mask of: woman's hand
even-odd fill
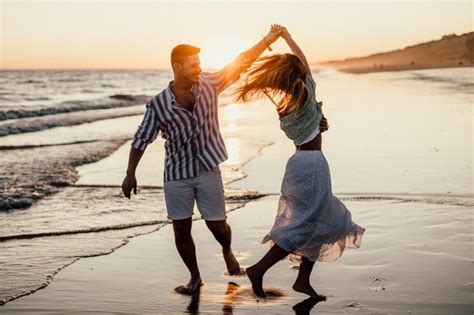
[[[274,27],[279,31],[281,35],[280,35],[283,39],[287,40],[287,39],[291,38],[291,36],[286,27],[283,26],[278,24],[274,24]]]
[[[329,129],[329,125],[325,116],[323,115],[321,119],[320,124],[319,126],[320,130],[321,133],[327,131]]]
[[[267,44],[271,44],[274,42],[280,37],[282,31],[281,30],[281,29],[275,26],[277,24],[273,24],[269,32],[265,37],[265,40],[269,43]]]

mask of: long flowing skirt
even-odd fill
[[[288,161],[281,189],[277,215],[273,226],[269,233],[263,239],[262,243],[272,242],[292,254],[305,257],[312,261],[334,262],[341,256],[345,248],[359,248],[365,229],[352,222],[351,214],[342,202],[332,194],[331,181],[328,163],[321,151],[308,151],[302,150],[294,153]]]

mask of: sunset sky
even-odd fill
[[[239,53],[256,43],[269,29],[270,24],[277,23],[285,25],[302,48],[311,62],[365,55],[395,49],[422,42],[438,39],[447,34],[460,34],[472,31],[473,10],[471,1],[460,2],[422,1],[374,1],[370,2],[354,1],[308,1],[304,2],[242,1],[231,2],[213,1],[164,2],[160,1],[71,1],[65,0],[45,1],[0,0],[1,28],[1,44],[0,69],[74,69],[83,68],[116,69],[144,69],[169,68],[169,55],[171,48],[180,43],[188,43],[202,48],[201,59],[203,67],[219,67],[224,65]],[[282,41],[272,46],[277,51],[287,51],[286,47]]]

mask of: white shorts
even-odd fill
[[[226,219],[224,192],[220,168],[217,166],[209,172],[202,170],[199,176],[191,178],[169,181],[164,183],[164,189],[168,220],[181,220],[193,217],[194,201],[196,201],[198,209],[203,219],[207,221],[220,221]]]

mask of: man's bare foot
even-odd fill
[[[226,249],[228,250],[223,249],[222,251],[223,255],[227,268],[228,274],[231,276],[238,275],[241,273],[241,269],[239,263],[235,257],[231,249]]]
[[[296,281],[293,285],[292,289],[298,292],[303,293],[308,295],[312,298],[321,301],[326,300],[326,296],[317,294],[315,290],[312,287],[309,282],[302,282]]]
[[[252,289],[254,293],[257,297],[264,298],[266,298],[266,295],[263,289],[262,284],[262,280],[263,282],[262,276],[257,273],[254,266],[253,266],[246,268],[246,272],[249,279],[252,285]]]
[[[203,283],[200,277],[193,279],[192,277],[190,280],[186,285],[182,285],[175,288],[174,290],[178,293],[185,295],[191,295],[199,291]]]

